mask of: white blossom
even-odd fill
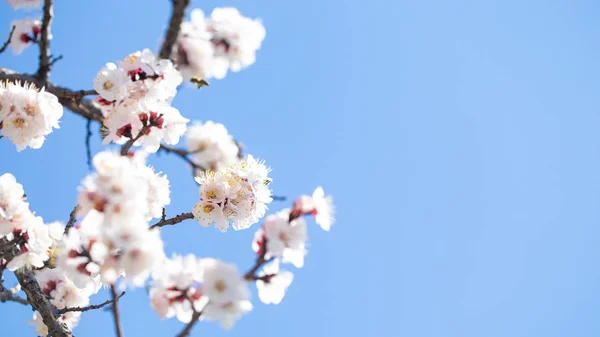
[[[41,31],[41,21],[32,19],[22,19],[11,22],[11,27],[16,27],[11,37],[10,44],[14,55],[18,55],[22,53],[26,47],[28,47],[31,43],[39,38]],[[49,40],[51,37],[49,35]]]
[[[247,313],[252,310],[252,305],[249,300],[250,294],[246,281],[243,280],[239,274],[236,266],[213,259],[208,259],[204,261],[204,293],[207,298],[207,304],[203,309],[201,319],[212,320],[218,320],[223,328],[228,329],[232,328],[234,324],[242,315]]]
[[[0,237],[11,234],[15,228],[22,228],[24,220],[28,219],[28,214],[30,216],[29,205],[24,199],[25,194],[22,185],[18,183],[13,175],[9,173],[7,173],[0,176]]]
[[[250,154],[246,160],[216,172],[209,171],[195,178],[200,185],[200,202],[195,205],[192,211],[195,220],[205,227],[214,224],[217,229],[225,233],[231,224],[235,230],[247,229],[262,218],[266,212],[268,203],[272,202],[271,193],[267,185],[272,181],[268,176],[270,169],[265,166],[264,162],[255,160]]]
[[[314,216],[316,223],[320,225],[323,230],[328,231],[330,230],[331,226],[335,221],[335,209],[332,196],[325,196],[323,188],[319,186],[315,190],[312,196],[303,195],[295,200],[293,213],[304,215],[310,214]]]
[[[141,287],[149,275],[153,267],[164,258],[163,245],[158,230],[149,230],[147,220],[155,215],[168,199],[168,180],[156,176],[152,169],[145,166],[142,160],[109,152],[101,152],[95,156],[93,161],[97,172],[84,179],[79,199],[80,213],[83,217],[81,223],[71,229],[64,241],[65,248],[58,262],[76,283],[81,284],[92,282],[98,278],[105,284],[115,284],[119,276],[124,276],[124,284],[130,284]]]
[[[238,154],[240,149],[223,124],[208,121],[204,123],[196,122],[188,128],[185,136],[185,140],[188,151],[193,162],[204,168],[214,171],[219,170],[239,162]]]
[[[49,232],[49,227],[45,225],[42,218],[33,214],[28,215],[21,228],[16,228],[12,235],[14,240],[19,240],[20,244],[16,244],[20,252],[6,265],[6,269],[13,271],[24,266],[28,266],[40,268],[44,266],[44,262],[49,259],[49,251],[53,242]]]
[[[306,224],[303,218],[298,217],[290,221],[290,210],[286,209],[271,215],[267,216],[264,221],[263,226],[255,235],[253,247],[255,251],[259,252],[263,249],[268,249],[265,255],[267,259],[274,257],[281,257],[283,263],[292,263],[295,267],[300,268],[304,266],[304,257],[307,253],[306,246],[307,237]],[[263,247],[264,240],[266,240],[266,247]]]
[[[190,321],[192,317],[194,308],[198,312],[202,310],[205,304],[205,298],[203,298],[203,289],[201,285],[203,280],[204,268],[203,261],[190,254],[184,257],[175,255],[170,259],[166,259],[153,270],[152,275],[152,286],[150,289],[150,296],[153,307],[162,319],[169,318],[175,316],[182,322],[186,323]]]
[[[230,7],[224,8],[215,8],[212,12],[210,17],[205,17],[201,9],[194,9],[191,14],[191,20],[183,23],[175,53],[176,62],[186,78],[196,77],[208,79],[214,77],[218,79],[224,78],[229,70],[236,72],[254,63],[256,59],[256,52],[261,46],[266,34],[265,29],[260,20],[243,17],[238,10]]]
[[[1,131],[2,135],[10,139],[16,146],[18,151],[21,151],[28,146],[35,149],[40,148],[43,144],[46,136],[51,133],[53,128],[59,128],[58,122],[63,114],[63,108],[58,101],[57,97],[43,89],[39,90],[32,84],[25,84],[8,82],[4,84],[0,84],[0,121],[2,125]]]
[[[11,5],[14,9],[29,8],[35,8],[40,7],[41,3],[42,4],[43,0],[8,0]]]
[[[288,271],[279,271],[279,260],[275,259],[273,262],[263,267],[263,270],[258,274],[259,278],[256,282],[256,284],[258,291],[258,295],[261,301],[266,304],[280,304],[288,288],[291,284],[293,280],[293,274]]]
[[[100,288],[79,288],[63,273],[57,269],[46,269],[34,272],[41,289],[53,305],[58,309],[77,307],[83,307],[89,305],[89,297],[97,292]],[[66,324],[70,331],[78,324],[82,312],[72,311],[61,314],[58,318],[58,322]],[[48,330],[42,319],[40,314],[36,311],[33,316],[33,320],[29,322],[35,326],[37,334],[43,336],[48,335]]]
[[[134,145],[143,147],[146,151],[156,152],[160,146],[161,141],[170,144],[176,144],[185,132],[186,124],[189,120],[183,117],[178,110],[171,106],[171,102],[177,91],[177,87],[182,83],[182,77],[170,60],[158,59],[148,48],[128,55],[123,61],[118,62],[118,66],[113,63],[109,63],[99,71],[94,81],[94,87],[99,94],[95,101],[105,117],[103,123],[106,130],[103,134],[105,144],[112,142],[123,144],[133,138],[140,136]]]

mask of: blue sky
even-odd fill
[[[196,326],[191,336],[409,336],[440,337],[597,336],[600,332],[597,315],[600,302],[599,239],[600,201],[600,118],[597,94],[600,89],[598,1],[368,1],[192,1],[192,6],[209,11],[218,6],[236,6],[247,16],[262,17],[268,33],[255,65],[199,91],[184,87],[173,104],[189,119],[220,121],[255,154],[273,166],[274,193],[292,198],[321,185],[336,197],[338,221],[330,234],[311,223],[309,255],[281,306],[263,306],[254,295],[255,310],[227,333],[211,322]],[[168,0],[57,1],[51,51],[65,56],[54,68],[52,81],[77,89],[88,89],[101,66],[145,47],[157,49],[169,12]],[[0,141],[0,172],[12,172],[25,187],[32,208],[45,219],[66,221],[76,199],[78,182],[87,174],[84,143],[85,120],[66,111],[59,130],[49,136],[42,149],[16,152],[12,143]],[[237,263],[243,271],[253,261],[250,243],[254,230],[223,233],[188,222],[163,231],[167,251],[212,256]],[[174,336],[183,325],[175,320],[159,321],[142,289],[127,294],[122,301],[125,336]],[[151,162],[168,175],[174,190],[169,215],[188,211],[199,196],[183,162],[163,154]],[[13,336],[33,336],[33,330],[23,326],[32,313],[26,308],[10,303],[0,305],[3,329]],[[107,312],[84,313],[76,336],[112,335],[112,319]],[[30,73],[36,69],[37,52],[33,47],[17,58],[8,53],[0,54],[0,66]],[[10,20],[36,14],[11,11],[6,3],[0,1],[0,24],[8,31]],[[103,149],[95,136],[92,146],[94,153]],[[287,202],[274,203],[272,209],[287,207]]]

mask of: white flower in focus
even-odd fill
[[[238,146],[223,124],[208,121],[204,123],[197,122],[188,128],[185,137],[186,146],[191,155],[193,162],[207,169],[216,171],[234,164],[238,162],[239,147]]]
[[[10,83],[4,85],[0,84],[0,121],[2,125],[1,131],[2,135],[10,139],[17,147],[17,151],[21,151],[28,146],[35,149],[40,148],[43,144],[46,136],[51,133],[53,128],[59,128],[58,122],[63,114],[63,108],[58,101],[57,97],[43,89],[39,90],[32,84]]]
[[[35,8],[40,7],[41,3],[42,4],[43,0],[8,0],[12,7],[16,10],[16,9],[27,8]]]
[[[99,71],[94,79],[94,88],[100,96],[109,101],[113,101],[124,98],[128,93],[127,86],[129,79],[126,73],[122,69],[118,69],[114,63],[108,63]]]
[[[252,305],[249,299],[250,293],[246,283],[239,274],[236,266],[213,259],[206,259],[204,262],[204,293],[208,300],[208,304],[203,309],[201,318],[209,320],[219,320],[223,328],[230,329],[240,316],[252,310]]]
[[[258,295],[261,301],[266,304],[279,304],[282,300],[288,287],[290,286],[293,280],[293,274],[288,271],[279,271],[279,260],[275,259],[272,263],[266,265],[258,275],[260,277],[266,278],[265,280],[261,279],[256,280],[256,284],[258,291]]]
[[[22,19],[11,22],[11,27],[16,27],[11,37],[10,44],[12,48],[14,55],[18,55],[22,53],[24,49],[30,45],[33,41],[38,39],[41,31],[41,21],[37,20],[29,19]]]
[[[170,60],[158,59],[148,48],[129,55],[117,65],[109,63],[99,72],[94,81],[94,87],[100,95],[94,100],[104,116],[103,144],[107,144],[111,142],[122,144],[141,135],[134,145],[143,147],[145,151],[156,152],[160,146],[161,141],[170,144],[176,144],[185,132],[188,120],[181,115],[179,111],[171,106],[171,102],[177,92],[177,88],[183,81],[182,76]]]
[[[236,230],[246,229],[257,222],[265,215],[268,203],[272,202],[271,193],[268,186],[271,180],[268,176],[270,169],[265,166],[264,162],[255,160],[251,155],[246,160],[216,172],[203,172],[196,180],[200,185],[200,202],[195,205],[192,211],[195,220],[205,227],[213,224],[222,232],[226,232],[230,225]]]

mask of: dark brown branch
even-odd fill
[[[91,124],[92,120],[88,118],[86,125],[86,136],[85,140],[86,152],[86,162],[90,171],[92,170],[92,165],[91,144],[91,138],[92,134],[91,129]]]
[[[168,219],[164,218],[162,219],[150,227],[150,229],[159,228],[164,227],[162,226],[174,225],[184,221],[184,220],[193,219],[194,215],[191,213],[183,213],[171,218]]]
[[[264,237],[262,242],[260,248],[261,246],[261,251],[256,261],[254,266],[244,275],[244,279],[250,281],[258,279],[258,276],[256,276],[256,272],[268,261],[265,257],[266,257],[267,249],[267,241],[266,237]]]
[[[108,305],[109,304],[113,303],[117,300],[118,301],[121,297],[125,295],[125,292],[121,292],[121,294],[115,299],[108,300],[102,303],[94,305],[90,305],[85,307],[75,307],[60,309],[58,313],[63,314],[69,312],[85,312],[87,311],[99,309],[104,307]]]
[[[206,168],[205,168],[198,164],[193,161],[189,156],[189,155],[194,153],[198,151],[189,151],[171,146],[163,144],[162,144],[160,148],[160,150],[162,150],[168,153],[172,153],[178,156],[189,164],[191,165],[194,170],[206,171]],[[194,174],[195,176],[195,171]]]
[[[17,81],[24,82],[33,83],[40,88],[45,87],[46,91],[50,92],[58,97],[61,104],[75,113],[85,118],[100,122],[103,122],[103,115],[99,108],[90,100],[80,98],[86,95],[98,94],[91,90],[83,90],[75,91],[67,88],[56,86],[49,82],[43,81],[36,77],[31,75],[15,73],[14,71],[0,67],[0,80],[3,81],[7,80],[13,82]]]
[[[27,300],[20,297],[14,294],[8,289],[5,289],[0,283],[0,302],[4,303],[9,301],[14,302],[16,302],[25,305],[29,305],[29,303]]]
[[[186,9],[190,2],[190,0],[172,0],[172,4],[173,6],[168,28],[161,49],[159,53],[159,57],[163,59],[170,59],[177,39],[180,31],[180,27],[183,21]]]
[[[41,34],[39,42],[40,55],[39,58],[39,66],[37,76],[41,81],[46,82],[48,79],[51,66],[50,54],[49,53],[50,44],[49,39],[50,33],[50,29],[53,17],[53,0],[44,0],[42,24],[41,29]]]
[[[56,62],[57,62],[62,59],[63,59],[63,55],[62,54],[56,57],[52,57],[51,55],[52,58],[49,64],[50,69]]]
[[[176,337],[185,337],[189,335],[193,327],[201,316],[203,312],[196,312],[194,309],[194,312],[190,321],[185,327]]]
[[[4,43],[0,49],[0,54],[4,52],[6,50],[10,43],[12,38],[12,36],[16,28],[16,26],[13,26],[9,34],[8,38]]]
[[[23,268],[18,270],[15,274],[23,291],[26,293],[28,302],[29,302],[34,310],[38,311],[42,318],[43,322],[48,328],[48,336],[59,337],[73,337],[67,326],[59,321],[60,315],[57,308],[51,303],[40,287],[32,271],[26,268]]]
[[[129,151],[133,144],[143,136],[146,135],[152,126],[150,123],[144,126],[143,126],[139,133],[134,137],[129,139],[122,147],[120,153],[123,157],[129,154]]]
[[[113,304],[111,307],[111,311],[112,311],[115,323],[115,327],[116,335],[117,337],[121,337],[123,336],[122,331],[120,320],[119,310],[118,303],[120,296],[117,296],[116,288],[113,284],[110,289],[112,298]]]
[[[65,227],[64,233],[67,234],[69,230],[69,229],[73,227],[76,221],[77,215],[78,209],[79,211],[79,207],[80,206],[76,205],[71,212],[69,216],[69,219]]]

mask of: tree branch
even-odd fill
[[[92,170],[92,165],[91,144],[91,138],[92,134],[91,129],[91,124],[92,120],[88,118],[86,125],[86,136],[85,140],[86,152],[86,162],[90,171]]]
[[[111,311],[112,311],[115,323],[115,327],[116,335],[118,337],[122,337],[122,330],[120,320],[118,302],[120,296],[117,296],[116,288],[113,284],[110,289],[111,289],[111,293],[113,304],[111,307]]]
[[[203,167],[194,162],[189,156],[190,154],[194,153],[192,150],[192,152],[164,144],[162,144],[159,150],[163,150],[163,151],[168,153],[172,153],[178,156],[191,165],[194,170],[194,177],[195,175],[195,170],[207,171],[205,170],[207,169]]]
[[[122,147],[120,153],[123,157],[124,156],[128,155],[130,149],[137,140],[138,140],[148,132],[152,126],[151,123],[146,124],[148,125],[143,126],[139,133],[134,137],[129,139]]]
[[[64,233],[66,234],[68,233],[69,229],[73,227],[76,221],[77,213],[79,209],[79,205],[76,205],[71,212],[69,216],[69,219],[65,227]]]
[[[26,293],[28,302],[30,303],[34,310],[38,311],[42,318],[43,322],[48,328],[48,336],[59,337],[73,337],[73,336],[65,324],[59,322],[60,315],[57,308],[50,302],[40,287],[32,271],[26,268],[23,268],[18,270],[15,274],[24,292]]]
[[[12,38],[12,36],[16,28],[17,27],[13,25],[8,37],[8,38],[4,43],[0,49],[0,54],[4,52],[6,50],[10,43]]]
[[[51,62],[49,52],[50,42],[49,44],[50,28],[52,22],[53,14],[53,0],[44,0],[42,25],[41,28],[41,34],[39,42],[40,55],[39,58],[39,66],[37,76],[41,81],[46,82],[48,79],[51,66]]]
[[[159,53],[159,57],[163,59],[170,59],[173,51],[174,46],[178,37],[180,30],[181,23],[183,22],[185,11],[191,0],[172,0],[172,4],[173,6],[168,28],[161,49]]]
[[[256,276],[256,272],[269,260],[265,259],[267,251],[267,241],[266,237],[264,237],[261,244],[261,251],[253,267],[244,275],[244,279],[250,281],[256,280],[260,277]]]
[[[184,221],[184,220],[193,219],[194,215],[191,213],[183,213],[169,219],[164,218],[159,221],[150,227],[150,229],[159,228],[164,227],[162,226],[174,225]]]
[[[201,316],[203,312],[196,312],[194,309],[194,312],[190,321],[185,327],[176,337],[185,337],[189,335],[193,327]]]
[[[60,309],[58,313],[63,314],[69,312],[85,312],[87,311],[99,309],[104,307],[109,304],[114,303],[120,299],[121,297],[125,295],[125,292],[121,292],[121,293],[116,299],[108,300],[102,303],[94,305],[90,305],[85,307],[75,307]]]
[[[29,305],[29,303],[27,300],[20,297],[12,293],[10,290],[6,289],[1,285],[0,286],[0,302],[4,303],[8,301],[15,302],[25,305]]]

